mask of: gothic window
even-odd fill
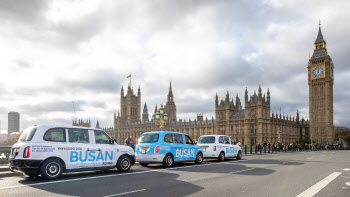
[[[239,129],[237,124],[236,126],[236,131],[237,135],[239,133]]]
[[[233,126],[231,126],[231,134],[233,134]]]
[[[244,133],[244,126],[241,127],[242,133],[243,135]]]
[[[224,113],[221,113],[221,119],[222,119],[226,118],[224,117]]]
[[[252,110],[251,112],[251,116],[255,116],[256,112],[255,114],[255,110]]]

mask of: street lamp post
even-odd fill
[[[156,111],[155,117],[157,121],[160,125],[161,131],[163,131],[163,128],[166,124],[167,119],[168,121],[168,114],[166,113],[165,112],[163,107],[161,107],[158,111],[157,113]]]

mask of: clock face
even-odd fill
[[[313,71],[313,76],[315,77],[319,77],[323,75],[324,71],[322,67],[316,67]]]

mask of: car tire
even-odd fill
[[[26,175],[32,178],[36,177],[41,173],[37,172],[25,172]]]
[[[197,164],[201,164],[203,161],[203,154],[202,153],[198,153],[196,157],[195,163]]]
[[[172,155],[170,154],[168,154],[164,157],[163,162],[163,166],[167,168],[172,167],[174,163],[174,159]]]
[[[131,169],[131,159],[130,157],[126,155],[122,155],[118,160],[117,163],[117,167],[118,171],[122,172],[126,172],[129,171],[130,167]]]
[[[146,167],[150,164],[148,163],[147,163],[139,162],[140,165],[144,167]]]
[[[218,159],[220,162],[225,161],[225,153],[223,152],[221,152],[218,158]]]
[[[237,155],[236,159],[239,160],[242,158],[242,152],[240,150]]]
[[[41,176],[46,179],[51,180],[59,178],[62,174],[64,169],[63,170],[63,165],[61,161],[57,159],[48,159],[41,165],[40,172]]]

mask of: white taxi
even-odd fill
[[[27,128],[23,132],[17,142],[11,149],[11,154],[9,158],[10,167],[12,171],[16,170],[24,172],[28,176],[34,177],[40,175],[46,179],[55,179],[61,176],[63,172],[67,172],[89,170],[104,170],[117,167],[118,170],[122,172],[128,171],[135,162],[135,157],[134,150],[127,146],[116,144],[114,140],[110,137],[102,130],[82,127],[60,126],[41,125]]]
[[[205,135],[199,137],[197,145],[201,146],[203,150],[204,159],[205,158],[218,158],[219,161],[224,161],[226,157],[227,158],[232,158],[241,159],[242,157],[242,153],[240,145],[236,145],[232,137],[224,135]]]

